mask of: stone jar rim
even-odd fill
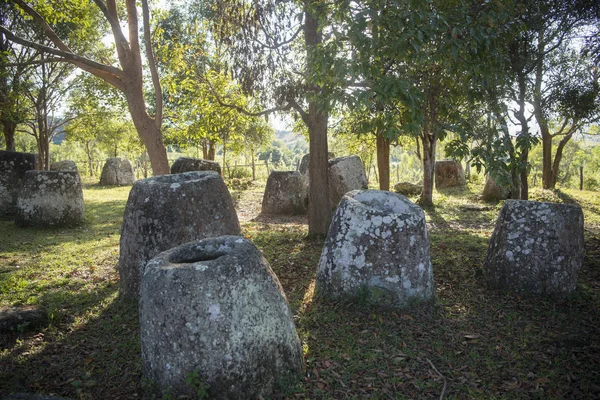
[[[364,210],[372,214],[384,216],[389,215],[404,215],[408,216],[413,214],[415,212],[423,213],[420,208],[405,197],[399,194],[387,191],[377,190],[355,190],[345,194],[343,199],[348,202],[354,207]],[[392,201],[396,204],[383,204],[376,198],[368,199],[363,198],[371,194],[372,195],[386,196],[384,202]]]

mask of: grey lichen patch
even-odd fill
[[[159,176],[138,181],[132,187],[125,210],[120,246],[119,268],[121,280],[121,294],[126,297],[137,299],[139,291],[139,281],[147,262],[153,257],[161,252],[192,240],[231,234],[236,235],[240,233],[240,227],[231,197],[221,177],[213,171],[203,171]]]
[[[15,223],[20,226],[51,227],[73,226],[83,223],[85,215],[82,187],[78,172],[60,171],[26,171],[23,187],[19,193],[16,206],[17,212],[15,216]]]
[[[306,214],[308,206],[308,182],[306,177],[295,171],[272,171],[267,181],[263,198],[261,211],[263,214],[284,215],[291,215]]]
[[[159,255],[149,262],[142,280],[140,303],[140,319],[143,371],[145,376],[156,383],[159,388],[178,396],[192,394],[185,382],[185,378],[191,371],[198,371],[201,381],[208,385],[211,398],[224,399],[245,399],[271,395],[275,383],[301,373],[303,366],[302,351],[287,301],[278,280],[261,254],[251,242],[241,237],[224,236],[187,243]]]
[[[324,297],[353,297],[370,290],[375,302],[401,307],[413,299],[430,300],[434,298],[434,283],[429,251],[429,243],[423,210],[403,196],[383,191],[368,190],[348,192],[341,201],[331,225],[320,260],[317,275],[316,290],[318,295]]]
[[[494,232],[491,238],[485,263],[485,275],[487,283],[491,287],[518,293],[524,295],[544,295],[562,297],[575,290],[584,254],[583,223],[583,214],[580,206],[568,204],[542,203],[530,201],[507,200],[499,215]]]

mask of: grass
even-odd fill
[[[600,194],[595,192],[533,190],[532,199],[580,203],[586,218],[586,256],[576,293],[566,300],[527,299],[486,290],[482,277],[482,265],[490,235],[501,204],[485,204],[478,201],[479,186],[471,186],[465,189],[435,193],[435,208],[427,210],[437,297],[434,305],[402,310],[379,309],[358,303],[328,302],[313,299],[314,277],[323,241],[307,238],[305,219],[242,218],[243,233],[262,250],[281,282],[292,308],[305,352],[306,374],[302,382],[286,391],[286,398],[335,399],[368,399],[439,398],[446,382],[446,399],[491,399],[600,398]],[[83,191],[86,203],[86,225],[76,229],[49,230],[16,228],[11,222],[0,220],[0,306],[39,304],[50,312],[50,324],[42,330],[0,336],[0,395],[17,391],[36,392],[85,399],[131,399],[143,396],[136,306],[118,299],[118,273],[115,268],[118,258],[120,225],[129,188],[104,188],[88,184]],[[234,193],[241,215],[249,215],[248,208],[259,200],[263,186],[258,185]]]

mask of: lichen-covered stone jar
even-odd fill
[[[316,280],[316,292],[318,296],[334,298],[363,296],[373,303],[398,307],[402,307],[417,301],[428,301],[434,298],[435,287],[430,257],[427,229],[422,209],[401,195],[385,191],[367,190],[349,192],[342,199],[337,209],[328,233],[319,263]]]
[[[240,227],[230,194],[222,178],[216,172],[196,171],[178,174],[164,175],[136,181],[131,189],[125,210],[120,245],[119,271],[120,275],[120,292],[123,297],[137,299],[139,294],[139,281],[147,262],[153,257],[161,252],[192,240],[225,235],[240,235]]]
[[[17,200],[18,194],[22,187],[26,171],[35,170],[36,166],[36,154],[0,150],[0,217],[13,216],[16,211],[15,207]]]
[[[278,279],[261,253],[249,240],[238,236],[223,236],[187,243],[162,253],[149,262],[142,278],[140,300],[140,323],[143,373],[145,378],[154,383],[154,395],[195,396],[194,387],[186,383],[186,376],[194,375],[207,389],[211,399],[246,399],[269,398],[277,385],[286,385],[298,377],[303,368],[302,348],[294,326],[292,314]]]
[[[17,198],[15,222],[18,226],[27,227],[62,227],[75,226],[84,222],[85,212],[81,181],[78,173],[70,171],[44,171],[32,170],[26,172],[22,187]]]
[[[512,292],[522,295],[542,295],[554,297],[564,297],[575,290],[579,272],[583,263],[584,251],[583,213],[580,205],[570,204],[547,203],[519,200],[506,200],[499,214],[494,231],[491,237],[484,268],[484,275],[488,285],[493,288]]]
[[[308,207],[308,181],[306,177],[295,171],[272,171],[269,176],[266,185],[263,197],[261,211],[264,214],[281,215],[297,215],[306,214]]]

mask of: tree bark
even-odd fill
[[[584,168],[582,164],[579,168],[579,177],[580,179],[579,190],[583,190],[583,185],[584,181],[583,170]]]
[[[379,176],[379,186],[380,190],[384,190],[389,191],[390,187],[390,172],[389,168],[390,144],[390,140],[385,138],[382,133],[378,132],[376,136],[377,140],[377,161]]]
[[[16,146],[14,138],[15,138],[16,124],[8,120],[2,121],[3,127],[3,132],[5,141],[6,151],[16,151]]]
[[[256,179],[256,174],[255,161],[254,146],[252,146],[251,151],[251,157],[252,175],[252,180],[255,181]]]
[[[419,204],[426,207],[433,207],[433,200],[432,196],[434,180],[435,154],[436,143],[437,141],[435,135],[425,132],[424,132],[422,137],[423,153],[422,151],[423,169],[423,187],[421,196],[419,200]]]
[[[322,89],[316,85],[310,85],[310,90],[308,102],[309,106],[308,113],[300,114],[308,128],[310,161],[309,170],[310,189],[309,198],[309,235],[314,236],[326,235],[331,221],[332,211],[329,196],[327,127],[330,113],[317,105],[317,95]],[[323,17],[324,11],[323,6],[311,0],[304,0],[304,12],[305,16],[304,31],[307,59],[309,70],[314,61],[316,48],[322,43],[322,29],[319,25],[319,18]]]

